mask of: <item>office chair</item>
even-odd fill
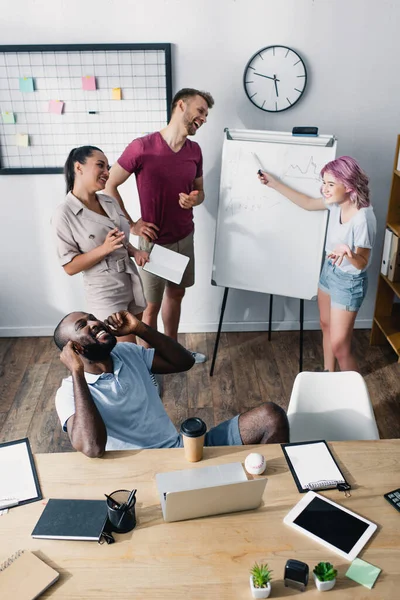
[[[302,372],[297,375],[293,387],[287,413],[290,427],[290,442],[296,442],[323,439],[328,441],[351,440],[371,440],[380,439],[372,406],[364,379],[359,373],[348,371],[346,372]]]

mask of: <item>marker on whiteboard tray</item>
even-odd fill
[[[96,114],[96,111],[88,111],[88,114]]]
[[[307,127],[293,127],[292,131],[292,135],[295,136],[313,137],[317,137],[318,135],[318,129],[319,128],[315,127],[305,126]]]

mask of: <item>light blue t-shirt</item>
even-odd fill
[[[353,252],[358,247],[371,249],[368,262],[364,269],[360,270],[350,263],[346,256],[338,268],[351,274],[358,274],[367,269],[371,263],[372,257],[372,249],[375,241],[377,225],[372,206],[359,209],[355,215],[346,223],[341,223],[341,210],[339,204],[325,204],[330,212],[325,249],[327,254],[335,249],[338,244],[347,244]]]
[[[118,343],[111,353],[114,372],[98,375],[85,373],[85,378],[88,384],[91,395],[107,429],[107,439],[106,450],[158,448],[179,446],[179,436],[172,422],[169,418],[149,374],[154,356],[154,349],[146,349],[133,343]],[[75,412],[72,376],[64,379],[56,395],[56,408],[63,428],[66,432],[66,422]]]

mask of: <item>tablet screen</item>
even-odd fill
[[[293,521],[293,523],[334,546],[345,553],[349,553],[369,526],[369,524],[331,504],[319,498],[314,498],[298,516]]]

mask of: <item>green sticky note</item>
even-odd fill
[[[8,124],[14,124],[15,122],[15,116],[13,112],[2,112],[2,117],[3,123]]]
[[[28,92],[34,92],[34,82],[32,77],[20,77],[19,80],[19,87],[20,91],[25,93]]]
[[[372,565],[369,563],[360,559],[356,558],[352,563],[346,573],[347,577],[364,586],[371,590],[377,578],[381,571],[381,569]]]

